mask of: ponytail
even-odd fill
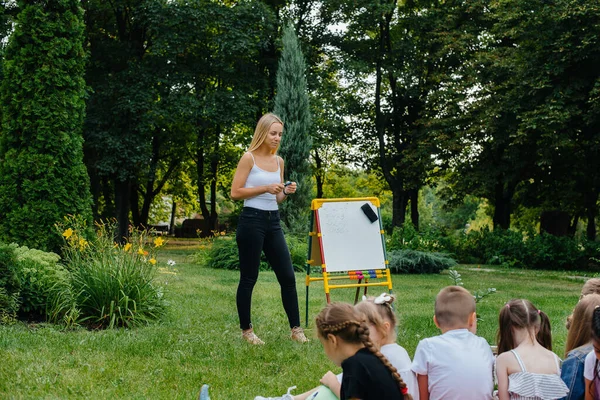
[[[523,299],[512,299],[501,308],[499,315],[499,327],[497,336],[498,354],[514,349],[516,345],[514,341],[513,328],[526,329],[531,331],[531,329],[537,329],[537,333],[535,337],[531,337],[532,340],[537,340],[537,342],[548,350],[552,350],[551,328],[549,319],[547,315],[532,304],[529,300]]]
[[[398,371],[390,362],[373,344],[370,339],[369,333],[369,329],[367,325],[364,321],[361,321],[360,325],[357,330],[358,336],[361,341],[366,348],[377,357],[378,357],[385,366],[391,373],[393,378],[397,381],[401,392],[403,396],[402,399],[405,400],[413,400],[413,397],[408,393],[408,389],[406,384],[403,380]]]
[[[538,343],[547,349],[552,351],[552,343],[551,328],[550,321],[547,315],[543,311],[539,310],[538,311],[541,320],[539,330],[536,337]]]

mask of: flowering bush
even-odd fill
[[[70,217],[59,227],[65,240],[64,256],[67,267],[71,272],[72,294],[71,299],[63,298],[58,307],[69,307],[69,303],[77,308],[78,315],[77,321],[93,328],[110,328],[123,326],[128,327],[158,319],[164,312],[166,304],[164,299],[162,287],[156,285],[155,279],[159,267],[155,252],[165,243],[161,237],[150,240],[147,232],[130,229],[130,235],[124,243],[114,243],[114,224],[97,224],[95,235],[85,236],[88,229],[75,218]]]

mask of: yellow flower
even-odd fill
[[[153,265],[155,265],[157,262],[157,260],[153,258],[149,259],[149,262]]]
[[[163,245],[164,244],[164,240],[160,237],[158,237],[154,239],[154,243],[155,247],[159,247]]]
[[[82,250],[88,245],[88,241],[85,239],[81,238],[79,241],[79,246],[81,250],[82,248]]]
[[[67,239],[68,239],[72,236],[74,232],[72,228],[68,228],[61,234]]]
[[[225,231],[221,231],[220,234],[222,236],[223,236],[227,233]]]
[[[131,243],[126,243],[124,247],[124,251],[127,252],[131,249],[132,246]]]
[[[139,248],[137,253],[140,255],[144,255],[144,249],[140,247],[141,248]]]

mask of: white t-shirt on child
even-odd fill
[[[595,376],[596,376],[594,369],[594,368],[596,364],[596,355],[594,351],[593,350],[589,353],[588,353],[585,359],[584,368],[584,378],[593,381]],[[598,375],[600,375],[600,363],[599,366],[599,371]]]
[[[458,329],[448,331],[441,335],[421,340],[417,347],[411,369],[418,375],[427,375],[429,396],[431,400],[491,400],[493,388],[493,370],[494,358],[490,347],[486,340],[473,334],[466,329]]]

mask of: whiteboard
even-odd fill
[[[326,273],[327,272],[365,270],[386,268],[384,248],[379,220],[372,223],[366,216],[361,208],[366,202],[380,218],[377,208],[370,202],[363,199],[358,201],[346,201],[324,202],[316,211],[318,216],[322,245],[322,255]]]

